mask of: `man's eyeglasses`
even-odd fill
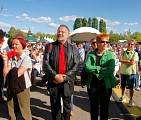
[[[109,41],[99,41],[99,43],[104,43],[109,44]]]
[[[135,45],[133,44],[127,43],[129,44],[127,45]]]

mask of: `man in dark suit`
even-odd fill
[[[53,120],[70,120],[70,114],[71,108],[70,104],[71,100],[71,95],[73,94],[74,88],[74,82],[76,74],[78,70],[78,65],[79,61],[76,48],[71,44],[68,41],[69,30],[67,26],[65,25],[60,25],[57,31],[57,41],[53,42],[52,44],[48,44],[45,49],[43,65],[43,69],[45,73],[48,78],[49,82],[50,97],[52,116]],[[61,106],[63,103],[63,107]]]
[[[3,87],[4,78],[3,75],[3,60],[1,54],[0,55],[0,103],[2,103],[6,102],[3,97],[3,89],[2,91]],[[4,41],[4,37],[6,33],[1,29],[0,30],[0,53],[1,51],[2,45]]]

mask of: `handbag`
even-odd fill
[[[15,68],[12,68],[9,72],[6,77],[7,84],[7,88],[10,93],[13,94],[17,94],[23,91],[25,91],[23,90],[27,88],[26,87],[24,75],[20,75],[22,76],[18,77],[18,68],[14,67]]]
[[[84,69],[86,68],[83,68],[81,74],[81,84],[86,85],[87,85],[88,76],[88,72]]]
[[[25,90],[23,89],[26,89],[26,86],[24,74],[19,77],[18,76],[18,69],[19,68],[15,67],[11,69],[8,73],[6,77],[6,86],[8,90],[8,92],[10,92],[12,94],[17,94]],[[22,65],[22,62],[23,62],[25,58],[23,60],[21,63]]]

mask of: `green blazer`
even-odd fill
[[[89,75],[88,74],[87,86],[90,90],[90,84],[92,80],[93,76],[94,73],[97,77],[99,79],[103,78],[106,86],[106,89],[112,88],[116,86],[117,85],[117,81],[113,74],[115,69],[115,60],[114,55],[111,51],[107,50],[106,50],[102,56],[102,58],[100,60],[100,66],[96,66],[96,50],[94,51],[89,52],[85,63],[85,68]]]

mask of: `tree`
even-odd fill
[[[134,39],[139,42],[141,42],[141,33],[140,32],[137,32],[133,33],[133,35],[131,35],[133,39]]]
[[[24,32],[19,29],[16,29],[13,27],[12,26],[8,32],[8,36],[11,37],[15,37],[17,33],[18,34],[19,33],[23,35],[24,39],[25,38],[27,37],[27,33]]]
[[[14,37],[16,35],[17,31],[14,27],[11,27],[9,31],[8,30],[8,34],[10,37]]]
[[[88,27],[88,22],[86,18],[83,18],[82,21],[82,27]]]
[[[92,27],[98,30],[98,19],[97,18],[93,18],[92,23]]]
[[[73,26],[73,30],[78,29],[76,28],[82,27],[82,18],[76,18]]]
[[[88,18],[88,26],[91,27],[92,27],[92,19],[90,18]]]
[[[40,36],[40,39],[44,38],[46,36],[43,34],[44,33],[38,32],[32,36],[35,38],[39,38]]]
[[[100,19],[99,27],[99,31],[105,33],[106,33],[106,22],[102,19]]]

